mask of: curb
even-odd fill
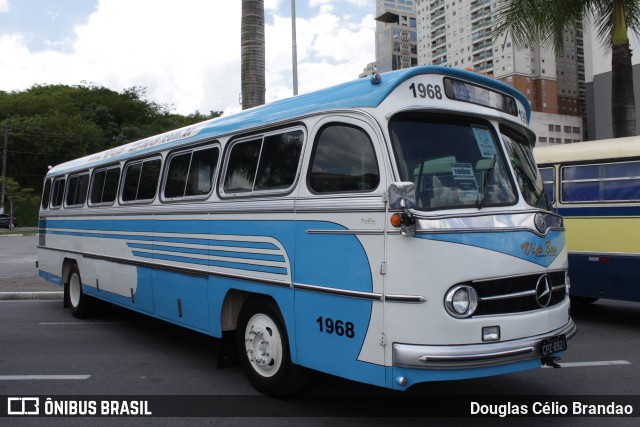
[[[0,300],[63,300],[63,292],[47,292],[43,291],[41,292],[0,292]]]

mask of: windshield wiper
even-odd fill
[[[495,154],[491,157],[489,167],[481,171],[481,183],[480,190],[478,193],[478,197],[476,201],[476,206],[478,209],[482,209],[484,200],[488,189],[488,182],[490,178],[491,173],[492,173],[496,163],[496,156]]]

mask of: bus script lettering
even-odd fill
[[[552,256],[557,255],[557,250],[556,246],[552,245],[550,241],[545,241],[544,245],[535,243],[526,242],[521,245],[521,248],[526,256],[532,255],[536,257],[548,256]]]

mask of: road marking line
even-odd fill
[[[576,362],[558,363],[562,367],[581,367],[602,366],[625,365],[631,365],[631,362],[624,360],[615,360],[611,361],[603,361],[581,362]],[[549,366],[544,366],[544,368],[552,368]]]
[[[0,375],[0,381],[14,381],[37,380],[85,380],[91,377],[89,375]]]

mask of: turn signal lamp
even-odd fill
[[[390,217],[390,221],[391,225],[397,228],[398,228],[401,226],[402,220],[402,215],[399,213],[395,213]]]

